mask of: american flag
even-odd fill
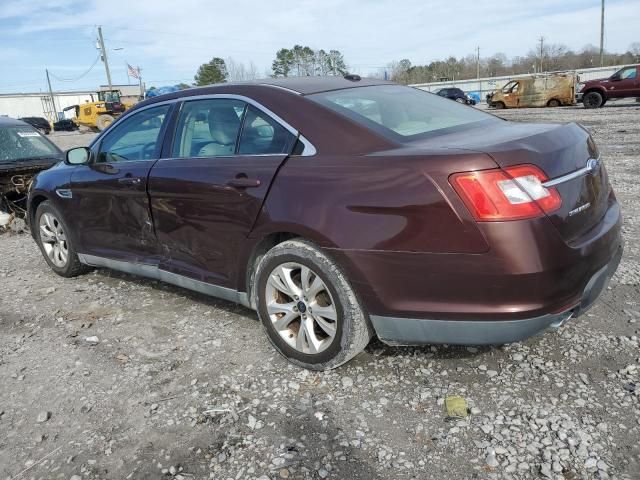
[[[139,79],[140,79],[140,68],[138,67],[134,67],[130,65],[127,62],[128,71],[128,75],[134,78]]]

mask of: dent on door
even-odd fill
[[[129,252],[134,255],[152,253],[156,242],[146,188],[146,180],[150,166],[148,162],[133,162],[126,164],[97,164],[74,171],[72,180],[74,199],[77,208],[74,214],[74,220],[83,250],[97,255],[127,257]]]

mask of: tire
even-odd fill
[[[505,108],[505,104],[502,102],[497,102],[492,105],[497,109],[503,109]]]
[[[547,106],[550,107],[557,107],[561,106],[561,104],[559,100],[557,99],[552,99],[548,101]]]
[[[108,114],[103,114],[99,116],[98,117],[96,121],[96,126],[98,130],[98,131],[102,131],[105,129],[115,121],[114,117]]]
[[[81,274],[91,269],[81,263],[72,242],[69,237],[69,230],[62,216],[55,206],[49,201],[44,201],[37,208],[33,226],[36,231],[34,233],[38,244],[45,260],[53,271],[60,276],[70,278]],[[64,254],[66,250],[66,261],[63,262]],[[60,253],[56,254],[56,244]],[[53,237],[50,232],[55,232]],[[44,231],[48,230],[48,236]],[[60,238],[64,236],[64,241]]]
[[[462,98],[463,97],[459,97],[455,99],[455,101],[462,104],[467,104],[466,99]]]
[[[586,93],[583,98],[583,102],[584,108],[588,109],[597,108],[601,107],[604,103],[603,96],[599,92],[594,91]]]
[[[307,240],[293,239],[277,245],[267,252],[260,260],[256,270],[255,282],[252,293],[258,314],[268,338],[277,351],[294,364],[310,370],[326,370],[335,368],[345,363],[361,352],[374,334],[367,317],[354,292],[341,269],[316,246]],[[305,270],[308,289],[301,288]],[[317,314],[321,310],[325,313],[321,316]]]

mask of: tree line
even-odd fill
[[[491,56],[479,58],[472,54],[458,58],[453,56],[421,65],[414,65],[407,59],[392,62],[372,75],[405,84],[423,83],[444,80],[460,80],[481,77],[503,76],[548,71],[557,71],[596,67],[600,65],[599,49],[592,45],[587,45],[577,52],[561,44],[543,44],[541,49],[537,47],[531,49],[527,55],[509,58],[503,53],[497,53]],[[264,76],[279,77],[299,76],[344,75],[349,71],[342,52],[335,50],[313,49],[307,46],[295,45],[291,48],[283,48],[277,51],[270,70],[261,73],[252,61],[247,65],[229,58],[215,57],[200,66],[194,78],[193,86],[200,86],[231,81],[253,80]],[[604,65],[615,65],[640,63],[640,42],[633,42],[625,53],[606,52],[604,56]],[[180,88],[187,88],[191,85],[180,84]]]
[[[301,76],[343,75],[347,73],[347,69],[343,55],[339,50],[326,51],[322,49],[315,50],[307,46],[295,45],[292,49],[285,48],[278,50],[272,63],[271,72],[267,72],[266,76],[278,77]],[[242,63],[236,62],[231,58],[225,59],[215,56],[212,60],[200,66],[194,78],[194,86],[200,86],[231,81],[253,80],[261,76],[252,61],[247,67]]]
[[[600,58],[599,49],[592,45],[587,45],[579,51],[574,51],[561,44],[543,44],[542,49],[538,47],[530,50],[526,56],[517,56],[510,59],[503,53],[497,53],[489,57],[480,58],[479,63],[477,56],[472,54],[459,58],[453,56],[446,59],[434,61],[424,65],[414,65],[407,59],[393,62],[375,76],[381,77],[385,76],[394,81],[405,84],[425,83],[439,81],[461,80],[475,78],[479,74],[480,78],[542,72],[571,70],[596,67],[600,66]],[[625,53],[604,52],[604,65],[619,65],[640,63],[640,42],[633,42]]]

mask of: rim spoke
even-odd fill
[[[302,321],[297,335],[295,348],[303,353],[306,349],[306,328],[304,328],[304,324]]]
[[[294,305],[296,304],[292,303],[281,304],[274,301],[267,305],[267,310],[270,315],[274,315],[282,313],[285,314],[273,321],[274,325],[277,330],[282,330],[288,328],[289,324],[299,316],[299,313],[293,310]]]
[[[320,278],[316,275],[312,283],[309,287],[307,291],[307,295],[310,301],[314,300],[318,294],[322,291],[326,289],[326,287]]]
[[[41,238],[43,242],[54,242],[55,238],[54,234],[50,231],[46,225],[41,225],[40,228],[41,234]]]
[[[328,322],[323,318],[319,316],[315,315],[313,317],[315,321],[327,335],[331,338],[335,337],[336,331],[336,326],[335,322]]]
[[[324,307],[317,306],[313,306],[313,315],[318,316],[328,319],[333,320],[337,320],[337,313],[333,305],[328,306]]]
[[[304,293],[308,290],[310,284],[310,280],[313,273],[309,268],[303,265],[302,267],[301,265],[301,286]]]
[[[301,327],[300,332],[304,331],[310,353],[316,353],[320,350],[321,344],[321,340],[317,338],[317,337],[313,329],[313,320],[308,316],[306,320],[305,318],[301,323]]]
[[[43,217],[47,226],[49,229],[49,230],[53,232],[55,229],[54,223],[51,215],[47,214],[44,214]]]

